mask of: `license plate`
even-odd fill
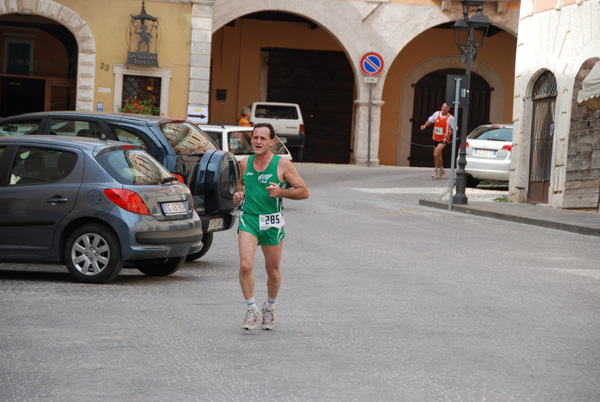
[[[496,155],[496,151],[495,150],[479,149],[475,149],[474,151],[474,155],[485,156],[494,156]]]
[[[219,230],[224,228],[224,219],[222,218],[215,218],[217,219],[212,219],[209,221],[208,230],[208,231],[212,231]]]
[[[172,202],[168,203],[164,203],[162,204],[163,212],[167,215],[171,215],[182,214],[187,212],[187,210],[183,202]]]

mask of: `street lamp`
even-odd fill
[[[465,193],[467,175],[465,170],[466,162],[466,143],[468,119],[470,79],[471,69],[471,62],[475,60],[479,49],[484,42],[487,35],[490,24],[489,18],[482,13],[484,0],[462,0],[463,14],[463,18],[456,21],[454,25],[454,35],[455,43],[461,53],[461,61],[466,64],[466,103],[463,108],[463,113],[458,164],[456,192],[453,198],[453,204],[461,205],[467,204],[468,199]],[[469,17],[470,7],[476,7],[476,12],[473,16]]]

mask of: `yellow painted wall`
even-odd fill
[[[75,11],[89,24],[96,42],[96,56],[94,106],[98,102],[104,102],[104,111],[112,111],[114,106],[114,64],[125,64],[127,57],[128,25],[132,15],[141,13],[141,0],[100,1],[60,0],[61,4]],[[160,68],[172,68],[169,99],[169,116],[176,118],[185,118],[187,114],[188,92],[190,68],[191,14],[192,8],[191,4],[176,3],[146,2],[146,12],[158,19],[161,28],[158,49],[158,63]],[[99,92],[99,88],[110,88],[110,93]]]
[[[394,61],[390,65],[385,82],[382,98],[384,102],[381,113],[381,125],[379,151],[380,165],[397,165],[397,145],[400,140],[400,146],[410,148],[410,133],[405,133],[402,137],[398,131],[399,123],[401,90],[404,78],[411,70],[421,63],[436,56],[453,55],[458,56],[459,52],[454,43],[453,31],[446,29],[432,29],[425,32],[407,45]],[[500,76],[504,84],[504,99],[503,122],[512,122],[512,106],[514,86],[514,74],[516,38],[504,31],[487,39],[479,51],[477,59],[491,66]],[[398,164],[408,166],[409,162],[405,161],[398,161]]]
[[[241,108],[249,105],[255,101],[260,101],[260,50],[265,47],[339,51],[343,50],[331,35],[321,28],[311,29],[309,23],[292,23],[246,19],[237,19],[234,26],[225,26],[213,34],[212,51],[212,81],[209,122],[213,123],[238,121]],[[227,101],[217,101],[215,95],[218,88],[227,90]]]

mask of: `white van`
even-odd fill
[[[298,161],[302,161],[305,142],[303,119],[299,105],[294,103],[266,102],[254,102],[251,107],[250,123],[254,125],[260,123],[270,123],[274,128],[276,134],[287,147],[293,155],[294,160]]]

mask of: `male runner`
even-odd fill
[[[449,113],[450,108],[445,102],[442,106],[440,111],[434,113],[420,128],[422,131],[431,124],[434,124],[433,137],[432,137],[435,144],[433,153],[435,170],[431,178],[440,179],[445,173],[443,165],[442,151],[450,141],[450,139],[454,125],[454,117]]]
[[[271,149],[275,140],[275,131],[269,123],[259,123],[254,126],[251,141],[254,153],[240,162],[241,177],[236,186],[236,191],[233,196],[233,201],[241,205],[238,230],[239,236],[238,241],[240,258],[239,279],[242,291],[248,307],[242,328],[246,330],[254,330],[260,312],[254,300],[254,288],[255,282],[253,272],[255,251],[260,244],[265,260],[265,267],[268,277],[267,281],[268,297],[262,308],[262,320],[261,329],[272,330],[274,325],[274,305],[281,283],[280,263],[284,236],[284,218],[282,212],[282,198],[297,199],[306,199],[309,195],[306,185],[291,162],[272,153]]]

